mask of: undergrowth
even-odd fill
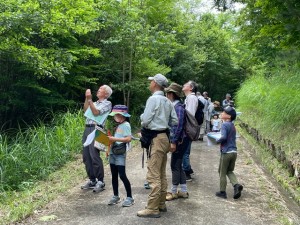
[[[237,101],[238,110],[242,112],[240,118],[252,127],[257,129],[264,137],[270,140],[275,144],[282,147],[287,155],[293,157],[299,153],[300,133],[300,71],[298,68],[288,67],[283,67],[281,68],[277,68],[271,71],[272,75],[270,77],[270,71],[260,70],[256,71],[256,74],[248,79],[237,93],[236,103]]]

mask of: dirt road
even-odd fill
[[[84,181],[78,181],[78,185],[68,193],[56,200],[27,220],[22,224],[39,224],[43,225],[50,224],[98,224],[103,225],[128,224],[150,224],[175,225],[179,224],[204,225],[213,224],[232,225],[251,224],[255,225],[262,224],[266,225],[283,224],[300,224],[300,208],[290,199],[285,197],[281,191],[274,182],[273,178],[264,172],[260,165],[254,162],[249,153],[249,148],[243,139],[239,138],[238,143],[239,153],[235,171],[240,183],[244,185],[244,190],[240,199],[236,200],[232,199],[233,189],[229,182],[227,188],[228,199],[225,200],[215,197],[215,192],[218,191],[219,180],[217,171],[218,167],[219,155],[218,146],[208,147],[206,141],[202,142],[193,142],[191,154],[191,163],[195,173],[193,181],[188,183],[189,199],[179,199],[167,202],[168,212],[161,214],[161,218],[153,219],[140,218],[136,216],[137,212],[145,207],[149,190],[144,189],[143,186],[146,174],[146,168],[142,169],[141,164],[142,153],[140,148],[136,148],[128,153],[127,168],[127,174],[132,186],[132,190],[135,200],[135,204],[128,208],[123,208],[120,204],[113,206],[107,205],[109,199],[112,195],[111,180],[109,167],[105,167],[106,173],[105,181],[106,183],[106,190],[95,195],[92,191],[84,191],[80,190],[80,186]],[[169,187],[171,183],[171,176],[169,163],[171,158],[169,154],[167,172]],[[121,180],[120,185],[121,198],[125,198],[125,191]]]

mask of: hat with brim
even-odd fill
[[[165,91],[166,93],[171,92],[175,93],[178,97],[184,97],[183,94],[182,90],[182,86],[176,83],[172,83],[169,87],[165,88]]]
[[[129,117],[132,115],[128,114],[128,110],[127,106],[123,105],[115,105],[112,110],[110,114],[108,115],[112,116],[116,116],[114,115],[119,114],[125,117]]]
[[[215,101],[212,103],[218,106],[220,106],[220,102],[216,101]]]

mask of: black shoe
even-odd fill
[[[222,198],[227,199],[227,195],[225,191],[219,191],[218,193],[217,191],[215,195],[218,197]]]
[[[159,212],[167,212],[167,207],[163,207],[165,208],[159,208]]]
[[[190,169],[188,173],[190,175],[194,175],[194,173],[193,169]]]
[[[237,185],[234,185],[234,194],[233,198],[236,199],[240,198],[241,194],[242,189],[243,191],[243,186],[239,184],[235,184]]]
[[[186,175],[186,181],[188,182],[192,181],[192,179],[191,175]]]
[[[197,140],[202,141],[203,141],[203,138],[200,138]]]

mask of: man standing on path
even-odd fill
[[[200,132],[199,141],[203,141],[203,138],[205,134],[206,130],[206,118],[208,107],[208,100],[203,96],[202,96],[200,92],[197,92],[196,95],[198,99],[202,102],[204,106],[203,110],[204,118],[203,122],[200,127]]]
[[[144,112],[141,116],[141,122],[142,128],[146,132],[154,135],[151,143],[149,157],[147,165],[147,180],[151,188],[151,191],[148,197],[147,207],[144,210],[138,211],[137,216],[142,217],[151,217],[156,218],[160,217],[160,212],[166,212],[167,210],[165,202],[167,193],[167,181],[166,174],[167,154],[170,150],[169,135],[169,125],[177,125],[178,121],[175,110],[171,102],[164,95],[163,89],[169,84],[167,78],[161,74],[157,74],[153,77],[149,77],[148,80],[152,80],[149,88],[152,94],[147,100]]]
[[[225,108],[226,106],[230,106],[231,99],[231,95],[228,93],[227,93],[225,98],[222,102],[222,107]]]
[[[213,106],[210,104],[212,104],[211,99],[208,95],[208,92],[204,91],[203,94],[204,99],[208,102],[207,103],[205,106],[206,110],[204,113],[204,119],[203,124],[205,121],[205,132],[206,134],[210,132],[212,112]]]
[[[197,85],[194,81],[188,81],[187,83],[183,85],[183,89],[182,89],[186,97],[185,102],[185,109],[191,113],[194,117],[197,110],[198,104],[198,99],[195,94],[196,93]],[[186,181],[192,181],[191,174],[193,174],[193,171],[190,164],[190,157],[191,145],[192,141],[190,139],[189,142],[187,145],[187,147],[183,156],[183,170],[185,171],[186,177]]]
[[[93,192],[99,192],[103,190],[105,185],[104,180],[103,182],[104,176],[104,171],[103,162],[100,156],[100,153],[98,149],[94,147],[94,140],[91,144],[83,148],[83,160],[89,180],[85,185],[81,186],[81,189],[93,189]],[[85,94],[84,111],[86,111],[90,107],[91,110],[94,116],[99,116],[111,111],[112,106],[111,102],[107,100],[112,94],[112,89],[107,85],[103,85],[98,89],[97,93],[98,101],[93,103],[92,98],[91,90],[87,89]],[[85,128],[82,140],[82,144],[86,141],[87,137],[90,133],[94,131],[96,125],[94,121],[87,118],[85,124]],[[104,124],[98,124],[102,126]]]

